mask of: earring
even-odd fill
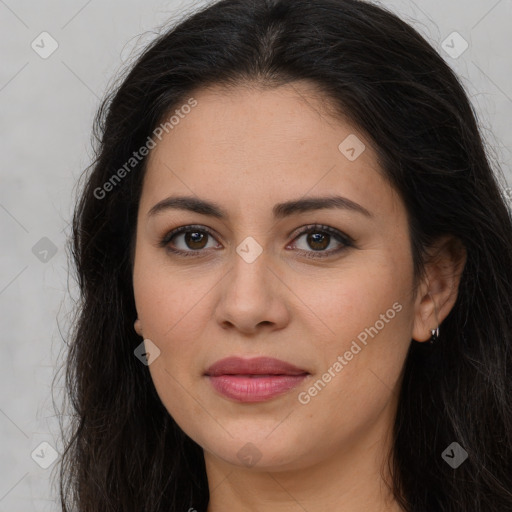
[[[430,344],[433,344],[438,340],[439,336],[439,325],[436,329],[432,329],[431,332],[431,337],[429,341]]]

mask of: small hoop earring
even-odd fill
[[[431,332],[431,337],[429,341],[430,344],[433,344],[438,340],[439,336],[439,325],[436,329],[432,329]]]

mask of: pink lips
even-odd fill
[[[205,374],[216,391],[229,398],[242,402],[258,402],[267,400],[284,393],[297,386],[309,373],[304,370],[278,359],[263,357],[248,359],[237,357],[230,357],[218,361],[208,368]]]

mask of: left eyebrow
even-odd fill
[[[367,217],[372,218],[373,214],[365,208],[357,203],[341,196],[328,196],[326,197],[314,197],[285,202],[276,204],[273,208],[274,217],[279,218],[283,218],[294,214],[323,209],[342,209],[349,210],[363,214]]]
[[[341,209],[348,210],[360,213],[369,218],[373,218],[373,214],[361,205],[344,197],[334,196],[304,198],[275,204],[272,211],[275,218],[284,218],[295,214],[324,209]],[[172,209],[185,210],[204,215],[211,216],[223,220],[229,217],[228,213],[221,207],[218,204],[191,196],[173,196],[165,199],[154,205],[148,212],[148,216],[153,216],[166,210]]]

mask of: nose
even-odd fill
[[[224,329],[235,329],[245,334],[253,334],[262,329],[277,330],[286,326],[289,321],[289,312],[286,298],[290,291],[283,279],[278,274],[278,269],[273,267],[263,252],[256,260],[250,263],[235,253],[233,267],[222,281],[218,302],[215,312],[216,321]]]

